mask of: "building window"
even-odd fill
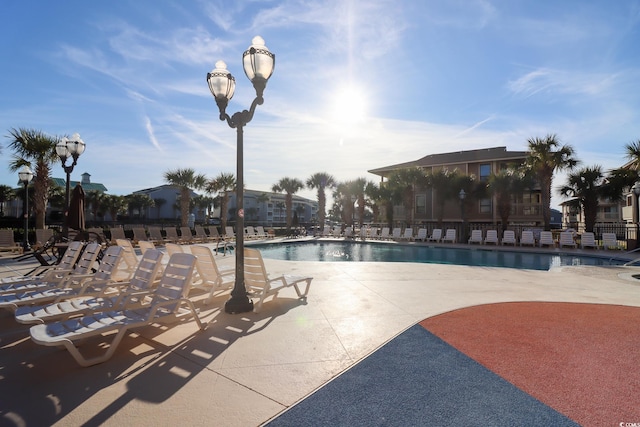
[[[492,206],[491,199],[487,198],[480,200],[480,213],[491,213],[492,211]]]
[[[489,164],[481,164],[479,170],[480,177],[480,181],[487,181],[491,173],[491,165]]]
[[[422,194],[416,196],[415,202],[416,210],[415,208],[416,214],[426,214],[426,195]]]
[[[618,219],[618,210],[617,206],[606,206],[604,207],[603,208],[603,215],[605,219]]]
[[[541,194],[537,193],[527,193],[523,194],[523,203],[528,204],[540,204],[541,202]]]

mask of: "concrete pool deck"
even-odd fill
[[[288,273],[314,276],[307,302],[296,300],[293,289],[284,290],[276,300],[267,300],[261,312],[230,315],[220,311],[229,294],[221,294],[206,306],[195,292],[202,319],[210,323],[206,330],[200,332],[192,321],[169,325],[155,325],[140,329],[123,340],[113,358],[105,363],[88,368],[81,368],[66,351],[34,344],[29,338],[27,326],[18,324],[7,310],[0,313],[0,417],[3,425],[195,425],[251,426],[266,422],[356,363],[407,328],[427,318],[456,309],[490,303],[520,301],[572,302],[640,306],[640,281],[630,277],[640,269],[629,267],[564,267],[543,271],[449,265],[402,263],[295,262],[264,259],[270,274]],[[0,260],[0,278],[33,268],[33,263],[18,263],[4,255]],[[217,256],[222,265],[233,266],[233,256]],[[590,254],[595,251],[575,251]]]

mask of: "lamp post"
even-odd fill
[[[24,165],[18,172],[19,180],[24,186],[25,190],[23,204],[24,227],[23,240],[22,247],[24,252],[31,250],[28,239],[28,222],[29,218],[28,191],[28,186],[31,181],[33,177],[33,173],[28,165]]]
[[[462,223],[461,242],[465,242],[465,230],[466,232],[465,216],[464,201],[466,197],[466,192],[462,189],[461,189],[458,195],[460,200],[461,214]]]
[[[640,238],[640,180],[633,185],[632,190],[634,194],[636,199],[635,201],[634,218],[636,225],[636,248],[638,247]]]
[[[74,133],[71,138],[63,137],[56,146],[56,152],[60,159],[64,170],[66,174],[65,205],[63,228],[62,233],[65,238],[68,237],[68,214],[70,198],[70,175],[74,168],[80,155],[84,152],[86,145],[78,133]],[[72,158],[73,160],[71,164],[67,166],[66,162],[68,158]]]
[[[243,153],[243,127],[252,120],[256,107],[264,103],[263,94],[268,80],[273,73],[275,62],[275,55],[268,50],[263,40],[259,35],[252,39],[252,44],[243,54],[243,67],[246,75],[252,83],[257,95],[251,104],[250,109],[237,112],[230,117],[226,112],[226,108],[235,91],[235,79],[226,68],[226,64],[222,61],[218,61],[215,65],[216,68],[207,74],[207,81],[211,92],[215,99],[220,113],[219,117],[221,121],[226,121],[230,127],[237,129],[237,138],[236,217],[236,249],[235,282],[230,298],[225,304],[225,313],[241,313],[253,310],[253,302],[248,298],[244,281],[244,246]]]

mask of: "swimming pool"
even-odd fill
[[[305,242],[292,242],[252,245],[260,250],[264,258],[298,261],[353,262],[412,262],[446,264],[540,270],[548,270],[553,267],[586,265],[599,266],[622,265],[626,261],[620,260],[564,253],[540,253],[494,250],[475,247],[465,248],[453,248],[416,245],[403,245],[369,242],[341,242],[307,241]]]

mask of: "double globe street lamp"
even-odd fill
[[[225,313],[240,313],[253,311],[253,302],[248,298],[244,281],[244,223],[243,192],[244,188],[243,177],[243,127],[252,120],[256,107],[264,103],[263,94],[268,80],[272,75],[275,64],[275,55],[268,50],[264,41],[259,35],[252,39],[252,44],[243,54],[243,66],[245,74],[252,83],[257,95],[251,104],[250,109],[237,112],[231,116],[226,113],[226,109],[235,92],[235,79],[226,68],[226,64],[222,61],[216,62],[215,68],[207,74],[207,81],[211,92],[214,97],[220,113],[219,117],[221,121],[226,121],[230,127],[237,129],[237,155],[236,200],[237,217],[236,222],[236,249],[235,282],[230,298],[225,304]]]
[[[80,155],[85,151],[86,145],[78,133],[74,133],[71,138],[63,137],[56,146],[56,152],[62,162],[62,166],[66,174],[65,205],[64,220],[62,234],[66,239],[68,236],[68,218],[70,198],[70,176],[75,166]],[[72,161],[71,165],[66,165],[66,161],[71,157]]]
[[[19,181],[24,185],[25,192],[24,193],[23,208],[24,224],[23,243],[22,241],[23,252],[28,252],[31,248],[28,239],[28,232],[29,212],[28,197],[29,199],[28,190],[28,186],[33,178],[33,173],[28,165],[24,165],[18,172]]]

